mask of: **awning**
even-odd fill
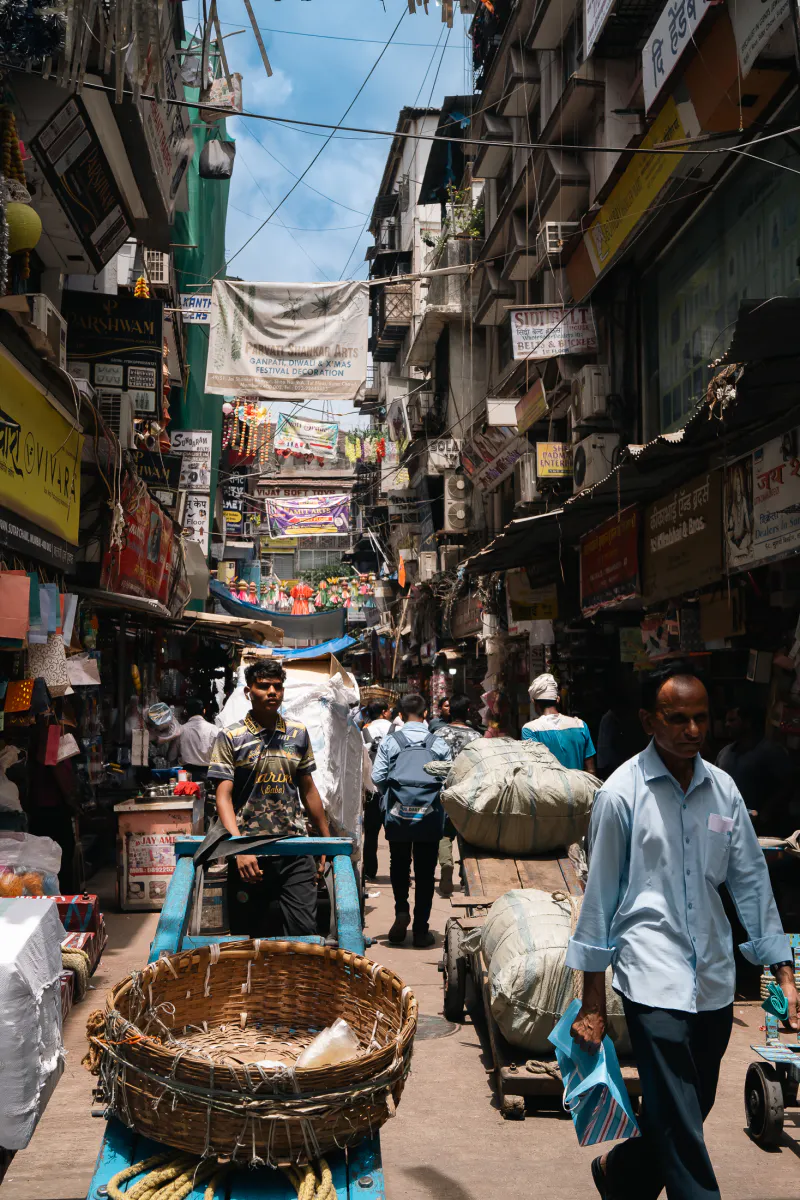
[[[209,584],[211,596],[222,605],[225,610],[233,615],[248,619],[267,620],[275,627],[282,630],[286,638],[311,641],[323,641],[344,636],[346,629],[346,611],[343,607],[305,615],[297,615],[264,609],[244,601],[234,599],[226,588],[213,578]]]
[[[221,637],[226,640],[246,641],[260,643],[269,643],[280,648],[283,643],[283,631],[264,618],[258,619],[246,619],[220,614],[200,612],[186,612],[181,620],[181,624],[187,632],[193,632]]]
[[[90,601],[97,607],[116,608],[139,614],[147,614],[160,618],[168,620],[172,619],[169,610],[157,600],[143,597],[130,596],[126,594],[107,591],[103,589],[89,588],[78,585],[71,585],[70,590]]]
[[[800,357],[772,359],[748,365],[735,387],[735,394],[725,401],[701,401],[682,429],[660,435],[644,445],[626,447],[618,464],[603,480],[565,501],[560,508],[514,520],[487,546],[461,564],[467,573],[486,573],[524,566],[535,566],[543,584],[559,576],[561,550],[566,547],[577,548],[580,537],[617,511],[634,503],[649,504],[707,467],[711,454],[731,460],[784,431],[796,417],[797,397],[800,380]],[[749,315],[742,311],[735,336]],[[800,317],[800,301],[795,302]]]

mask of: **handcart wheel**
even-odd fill
[[[747,1070],[745,1085],[745,1104],[748,1132],[759,1145],[766,1147],[778,1145],[781,1141],[784,1122],[784,1108],[782,1086],[773,1065],[764,1063],[752,1063]]]
[[[443,1007],[444,1016],[447,1020],[458,1023],[463,1022],[466,985],[466,963],[461,952],[461,944],[463,932],[458,924],[449,920],[446,927],[443,960],[443,988],[444,992]]]
[[[501,1112],[504,1119],[509,1120],[524,1120],[526,1114],[525,1099],[523,1096],[515,1095],[503,1095],[501,1101]]]

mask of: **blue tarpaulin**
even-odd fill
[[[328,654],[338,655],[356,644],[356,640],[348,635],[311,646],[285,650],[280,647],[273,647],[273,656],[291,660],[316,658]]]
[[[344,637],[346,630],[346,612],[344,608],[331,609],[306,615],[297,615],[264,609],[257,605],[233,598],[227,588],[212,578],[210,582],[210,594],[231,615],[252,620],[265,620],[283,631],[286,637],[301,640],[327,640]]]

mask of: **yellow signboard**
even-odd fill
[[[616,255],[629,235],[653,203],[682,160],[683,154],[656,153],[652,154],[636,153],[584,236],[584,241],[596,275],[600,274]],[[675,100],[670,97],[652,124],[641,144],[640,149],[648,149],[657,144],[684,139],[686,135]]]
[[[524,396],[517,402],[516,409],[517,432],[521,434],[525,433],[533,424],[547,416],[547,400],[543,382],[540,377],[536,381]]]
[[[271,552],[283,553],[297,549],[299,544],[299,538],[281,538],[275,539],[265,535],[261,535],[261,553],[273,553]]]
[[[0,350],[0,504],[74,546],[78,544],[80,500],[80,471],[83,437],[51,404],[37,385]]]
[[[549,478],[560,478],[571,477],[573,472],[572,453],[572,447],[571,443],[553,442],[536,442],[536,448],[537,466],[536,470],[538,479]]]

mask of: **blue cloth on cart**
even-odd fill
[[[593,1055],[578,1047],[571,1036],[570,1029],[581,1007],[580,1000],[574,999],[548,1038],[554,1047],[564,1086],[564,1107],[570,1112],[580,1144],[584,1146],[601,1142],[638,1136],[639,1128],[634,1117],[613,1044],[608,1036],[604,1038],[598,1053]]]

